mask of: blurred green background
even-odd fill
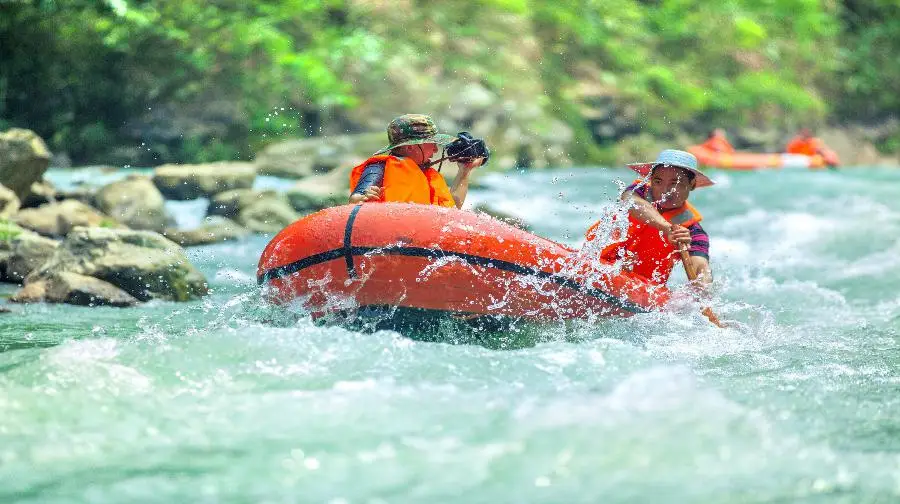
[[[34,129],[55,152],[65,152],[74,163],[101,162],[146,165],[250,158],[267,143],[283,138],[380,131],[391,117],[404,112],[430,113],[443,125],[477,131],[501,149],[508,146],[520,163],[535,155],[528,146],[546,146],[563,136],[564,154],[573,163],[607,163],[655,142],[689,137],[700,141],[711,127],[728,127],[741,147],[772,148],[799,126],[860,125],[874,129],[870,139],[882,154],[900,151],[900,62],[900,3],[896,0],[726,0],[714,3],[679,0],[497,0],[463,1],[171,0],[0,0],[0,130],[14,126]]]

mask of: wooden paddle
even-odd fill
[[[682,249],[680,252],[684,268],[689,281],[694,282],[697,278],[697,273],[690,259],[690,255],[686,249]],[[724,328],[728,326],[721,322],[718,316],[712,311],[710,307],[706,307],[702,309],[701,313],[707,317],[711,323],[720,328]]]

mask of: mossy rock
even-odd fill
[[[79,227],[72,231],[50,260],[26,278],[26,284],[62,272],[69,272],[93,277],[108,282],[141,301],[156,299],[175,301],[186,301],[199,298],[208,292],[207,282],[203,276],[187,259],[181,247],[155,232]]]

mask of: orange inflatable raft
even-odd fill
[[[700,145],[695,145],[687,148],[688,152],[696,156],[700,164],[704,166],[723,169],[740,170],[773,169],[798,168],[817,169],[836,165],[836,155],[823,157],[819,155],[811,156],[800,154],[776,153],[772,154],[739,152],[730,153],[716,152]]]
[[[258,267],[258,281],[270,302],[279,305],[298,303],[316,318],[329,314],[353,312],[374,308],[393,313],[404,309],[462,318],[486,315],[531,320],[585,319],[595,317],[625,317],[653,309],[669,300],[669,290],[651,285],[628,273],[616,272],[612,264],[586,264],[575,251],[485,215],[436,206],[401,203],[370,203],[332,207],[300,219],[277,234],[262,252]]]

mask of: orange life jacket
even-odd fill
[[[415,162],[408,158],[403,158],[390,155],[378,155],[370,158],[353,169],[350,176],[350,192],[355,189],[363,172],[368,165],[380,162],[385,163],[384,177],[382,184],[382,197],[377,201],[392,202],[408,202],[422,204],[429,204],[447,207],[456,207],[453,197],[442,175],[432,168],[421,169]]]
[[[665,234],[649,225],[638,221],[629,214],[629,225],[625,238],[605,247],[601,253],[601,259],[610,262],[623,261],[623,269],[637,274],[656,284],[666,284],[676,261],[680,258],[675,248],[668,240]],[[702,215],[688,202],[679,208],[660,212],[667,222],[686,227],[702,221]],[[597,228],[603,223],[602,219],[590,227],[585,235],[588,242],[596,238]],[[614,235],[614,239],[620,238]]]
[[[801,154],[809,156],[814,156],[820,153],[822,146],[820,139],[814,137],[804,138],[800,136],[797,136],[788,143],[786,147],[786,152],[792,154]]]
[[[705,148],[714,152],[725,153],[731,153],[736,152],[734,148],[726,138],[717,136],[715,136],[706,140],[701,146]]]

